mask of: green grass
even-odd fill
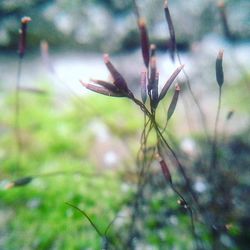
[[[72,203],[85,211],[104,233],[107,226],[121,207],[127,195],[121,191],[121,182],[118,172],[103,170],[94,166],[88,156],[92,148],[94,134],[90,130],[89,125],[92,120],[96,119],[96,111],[99,110],[99,119],[106,123],[114,133],[122,137],[132,136],[137,133],[140,122],[138,115],[133,119],[127,120],[127,113],[133,114],[133,110],[126,100],[105,100],[101,97],[95,95],[80,99],[61,108],[59,100],[53,99],[51,95],[45,96],[37,96],[26,93],[21,95],[21,110],[20,119],[23,147],[20,164],[17,162],[15,140],[13,132],[13,99],[8,97],[5,101],[4,114],[0,119],[0,125],[3,131],[0,135],[1,155],[1,173],[2,187],[0,191],[0,206],[1,216],[7,214],[5,221],[0,230],[0,235],[5,235],[4,239],[0,244],[0,248],[5,249],[100,249],[101,240],[89,223],[79,212],[65,203]],[[5,181],[30,176],[42,175],[33,180],[29,185],[23,187],[4,190]],[[44,174],[63,171],[66,173],[50,176],[43,176]],[[74,173],[80,170],[81,174]]]

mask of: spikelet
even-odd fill
[[[178,100],[180,89],[179,85],[177,84],[175,88],[175,91],[170,104],[168,109],[167,116],[167,121],[169,121],[173,114],[175,110]]]
[[[175,60],[175,56],[176,44],[175,32],[171,16],[169,10],[168,6],[168,2],[169,1],[165,0],[164,4],[164,8],[165,16],[167,23],[170,35],[169,47],[170,51],[170,55],[173,61]]]
[[[223,59],[223,52],[224,54],[223,50],[220,50],[217,56],[216,63],[216,79],[219,86],[221,88],[224,82],[224,78],[223,67],[222,63]]]
[[[181,71],[183,69],[184,65],[182,65],[175,70],[167,81],[162,89],[158,99],[159,99],[159,101],[164,98],[170,87],[174,81],[175,79]]]

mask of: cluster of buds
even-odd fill
[[[141,50],[144,64],[147,70],[141,74],[141,98],[144,104],[145,104],[148,95],[149,96],[151,109],[156,109],[158,104],[165,96],[171,85],[182,69],[183,69],[184,65],[182,65],[175,70],[168,80],[167,80],[160,93],[158,93],[159,75],[157,68],[156,58],[155,54],[156,50],[156,46],[154,44],[150,45],[146,24],[145,19],[137,15],[138,20],[137,21],[138,26],[140,34]],[[168,7],[167,1],[165,1],[164,7],[165,15],[169,29],[171,45],[170,48],[170,55],[174,61],[174,55],[176,47],[176,42],[174,29],[172,21]]]
[[[149,62],[149,66],[146,70],[141,73],[141,99],[144,105],[149,96],[151,109],[155,110],[157,107],[160,101],[164,98],[173,82],[181,71],[183,69],[184,65],[179,66],[172,74],[166,82],[160,92],[160,94],[158,90],[159,78],[159,74],[157,70],[155,52],[155,46],[151,44],[150,49],[151,53]],[[127,83],[124,77],[118,71],[110,60],[109,56],[106,53],[104,56],[104,61],[112,77],[113,81],[111,82],[105,81],[103,80],[91,79],[92,83],[88,83],[80,81],[84,87],[92,91],[103,95],[115,97],[126,97],[135,100],[134,95],[129,88]],[[174,111],[177,101],[180,89],[178,83],[175,88],[175,92],[171,103],[169,109],[168,116],[168,120]]]
[[[141,74],[141,101],[142,101],[140,106],[144,105],[149,97],[150,108],[152,113],[155,111],[160,101],[164,98],[168,91],[170,87],[185,65],[179,66],[172,74],[163,86],[163,87],[159,93],[158,87],[159,85],[159,73],[157,69],[156,52],[156,46],[153,44],[150,45],[145,19],[141,17],[137,12],[137,22],[140,35],[140,40],[142,56],[145,67],[145,70]],[[131,99],[138,104],[138,100],[134,96],[132,92],[129,88],[127,83],[125,79],[118,71],[111,62],[109,57],[106,53],[104,56],[104,61],[114,81],[110,82],[99,80],[91,79],[92,83],[88,83],[81,81],[82,85],[86,88],[90,90],[107,96],[118,97],[126,97]],[[169,30],[171,43],[170,53],[173,60],[176,46],[175,34],[171,18],[168,7],[167,1],[165,1],[164,9],[167,22]],[[168,116],[168,120],[172,116],[177,102],[180,89],[179,85],[176,85],[175,92],[171,103],[169,107]]]
[[[111,62],[108,54],[104,54],[104,62],[111,75],[113,79],[113,82],[107,82],[107,81],[91,79],[91,81],[95,84],[86,83],[82,81],[81,82],[84,87],[90,90],[104,95],[116,97],[127,97],[133,99],[134,97],[133,93],[130,90],[126,81],[123,76],[122,76]]]

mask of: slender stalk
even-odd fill
[[[219,119],[221,108],[221,101],[222,89],[220,86],[219,91],[218,104],[216,116],[215,123],[213,139],[211,154],[211,163],[210,168],[213,169],[217,169],[217,145],[218,129],[218,125]]]
[[[175,35],[175,31],[174,27],[170,13],[168,6],[168,2],[169,1],[165,0],[164,7],[165,14],[169,30],[171,41],[171,46],[170,51],[172,59],[174,60],[176,53],[179,64],[182,65],[180,56],[178,51],[176,39]],[[205,116],[202,110],[198,100],[195,95],[191,87],[189,79],[184,69],[183,71],[184,75],[186,79],[186,83],[189,91],[194,102],[197,107],[198,111],[199,111],[201,123],[204,129],[204,131],[208,141],[209,142],[208,130],[207,128]],[[185,111],[186,112],[187,112],[186,108]]]
[[[88,220],[91,225],[95,230],[100,237],[101,237],[102,239],[103,235],[102,233],[92,220],[85,211],[70,203],[66,202],[66,204],[72,207],[77,210],[84,215],[84,217]]]
[[[21,140],[20,123],[20,95],[21,83],[20,85],[21,80],[22,60],[23,57],[19,57],[18,64],[18,68],[16,81],[15,94],[15,109],[14,116],[15,114],[14,121],[14,129],[16,145],[16,153],[17,165],[20,165],[20,161],[22,146]]]
[[[195,230],[195,226],[194,222],[193,211],[191,207],[190,207],[185,199],[182,195],[175,187],[171,181],[170,185],[173,191],[179,196],[181,200],[184,204],[184,208],[187,209],[187,210],[189,213],[191,224],[191,229],[193,236],[195,240],[196,245],[196,249],[199,249],[198,242],[198,237]]]
[[[155,111],[150,113],[142,103],[138,100],[134,100],[136,104],[140,106],[140,107],[144,112],[144,114],[148,116],[150,121],[150,128],[148,131],[148,135],[153,126],[158,138],[158,145],[160,141],[169,151],[170,151],[173,156],[182,175],[186,183],[188,190],[196,204],[199,208],[199,204],[198,199],[196,195],[191,186],[191,181],[186,174],[184,168],[178,159],[178,158],[174,151],[167,142],[159,128],[155,120]],[[188,210],[190,217],[192,233],[194,237],[196,243],[196,249],[199,249],[198,242],[198,237],[196,233],[195,228],[192,208],[189,206],[185,199],[180,193],[174,186],[171,182],[171,187],[174,192],[179,196],[186,206],[187,211]],[[132,223],[131,228],[134,227],[136,217],[138,213],[139,199],[141,197],[143,190],[143,185],[138,184],[138,191],[136,196],[134,208],[134,212],[132,218]],[[145,177],[144,168],[142,168],[141,174],[139,182],[140,184],[141,177],[142,179],[144,175]],[[132,237],[130,237],[129,243],[132,248]],[[143,138],[145,138],[145,135],[143,131]],[[129,235],[133,237],[133,234]]]
[[[199,245],[198,242],[199,238],[197,234],[196,235],[194,219],[193,215],[193,211],[191,207],[186,200],[182,194],[178,191],[173,183],[171,175],[168,169],[167,165],[165,165],[165,174],[164,174],[166,179],[174,193],[180,198],[180,203],[189,213],[190,220],[191,224],[191,231],[193,235],[195,241],[196,247],[197,250],[199,249]],[[158,134],[158,140],[157,147],[159,156],[160,155],[162,155],[160,145],[161,147],[160,141],[161,139]]]
[[[165,147],[168,151],[169,150],[176,162],[178,169],[183,177],[185,181],[186,186],[193,199],[198,207],[199,207],[199,205],[198,198],[191,185],[191,181],[187,175],[185,170],[181,163],[180,162],[175,152],[172,148],[168,143],[161,133],[156,124],[155,127],[155,128],[159,136],[162,143]]]
[[[206,119],[205,115],[197,98],[195,95],[191,86],[189,78],[185,70],[186,69],[182,69],[183,73],[186,79],[186,84],[188,88],[190,94],[196,106],[199,113],[200,121],[204,130],[204,132],[208,142],[210,141],[209,138],[209,134],[207,126]],[[176,51],[179,64],[182,65],[182,63],[180,55],[176,47]],[[186,112],[188,112],[186,108],[185,111]]]
[[[142,157],[143,157],[142,161],[139,161],[139,165],[138,163],[139,169],[138,176],[137,191],[134,198],[133,207],[132,205],[133,211],[132,209],[131,223],[129,229],[129,234],[127,242],[127,247],[129,247],[129,249],[133,249],[133,241],[135,233],[136,227],[136,223],[137,219],[140,214],[140,202],[143,198],[143,195],[144,187],[146,184],[146,173],[148,173],[149,172],[145,169],[148,169],[152,162],[154,155],[154,150],[149,160],[147,162],[147,155],[146,157],[147,149],[147,140],[150,133],[153,127],[150,118],[147,122],[145,115],[144,116],[144,128],[141,137],[141,147],[138,153],[137,159],[139,159],[139,155],[141,151],[142,153]]]

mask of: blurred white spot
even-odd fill
[[[2,190],[6,189],[6,187],[11,181],[7,179],[3,179],[5,180],[0,181],[0,190]]]
[[[121,188],[122,192],[126,193],[133,188],[130,187],[132,186],[126,183],[122,183],[121,186]]]
[[[89,128],[90,127],[92,132],[95,136],[97,140],[99,143],[107,141],[110,137],[110,134],[106,125],[100,121],[98,120],[94,120],[89,124]]]
[[[197,152],[197,148],[195,143],[194,140],[193,140],[190,138],[184,138],[182,141],[180,146],[183,151],[190,156],[195,156],[196,152]]]
[[[206,186],[206,185],[203,181],[199,180],[195,182],[194,187],[194,188],[196,191],[201,193],[205,191],[207,187]]]
[[[66,14],[61,13],[61,14],[56,16],[55,20],[55,24],[58,29],[65,34],[68,35],[72,32],[73,28],[73,22],[70,16]]]
[[[41,202],[42,201],[38,198],[34,198],[34,199],[29,200],[26,205],[27,205],[28,208],[33,209],[38,208],[40,206]]]
[[[7,31],[7,30],[4,29],[0,29],[0,44],[3,45],[8,45],[8,44],[10,41],[10,37]]]
[[[113,166],[118,163],[118,159],[119,161],[117,154],[113,151],[109,150],[111,151],[106,152],[106,154],[104,156],[104,161],[105,165],[110,166],[110,167]]]
[[[171,216],[170,215],[169,220],[172,225],[178,225],[178,220],[176,216]]]

